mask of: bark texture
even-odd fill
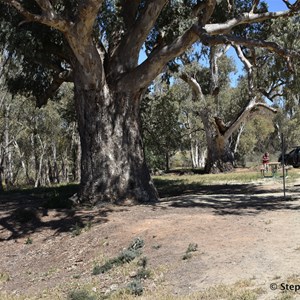
[[[144,159],[142,143],[140,132],[140,122],[139,105],[137,105],[140,100],[140,94],[115,93],[110,91],[108,87],[101,90],[82,89],[86,86],[86,82],[77,82],[75,85],[75,96],[82,150],[81,167],[81,188],[80,201],[88,201],[94,204],[100,201],[120,202],[126,200],[130,200],[142,202],[157,201],[157,195]],[[76,80],[80,80],[78,75]]]
[[[205,132],[206,136],[207,146],[207,157],[205,167],[205,173],[214,173],[227,172],[232,171],[233,167],[234,159],[233,155],[229,147],[228,138],[224,136],[224,132],[222,132],[222,128],[219,123],[219,119],[213,118],[211,111],[210,113],[208,108],[201,112],[201,118],[204,125]]]

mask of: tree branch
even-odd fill
[[[150,31],[153,27],[155,23],[167,1],[168,0],[149,0],[143,12],[139,16],[132,27],[128,29],[117,48],[113,51],[112,60],[115,64],[121,65],[125,70],[135,66],[138,60],[139,53],[141,48],[147,37]],[[129,56],[132,59],[128,59]]]
[[[261,109],[268,111],[272,113],[277,113],[277,110],[271,107],[264,103],[258,102],[256,102],[257,97],[255,95],[254,97],[250,99],[250,100],[234,121],[228,126],[228,128],[224,134],[224,138],[229,138],[238,128],[251,114],[252,117],[258,114],[258,111],[259,113]]]
[[[0,0],[1,1],[6,4],[13,7],[25,18],[27,22],[35,22],[43,24],[56,29],[62,32],[66,32],[67,31],[69,27],[69,23],[65,20],[58,17],[55,13],[50,2],[47,0],[36,0],[37,3],[40,7],[42,11],[41,15],[34,14],[30,12],[23,7],[19,1],[15,0]]]
[[[54,18],[56,15],[52,5],[50,1],[48,0],[35,0],[35,1],[39,6],[41,9],[43,13],[43,15],[47,16],[49,18]]]
[[[244,65],[248,73],[252,73],[253,66],[250,62],[245,56],[240,46],[241,45],[234,45],[234,47],[236,51],[237,55],[241,61]]]
[[[104,0],[85,0],[83,1],[79,1],[79,5],[78,12],[77,14],[75,24],[76,30],[78,33],[79,31],[82,36],[86,36],[90,37],[92,33],[95,20],[100,8],[103,3]]]
[[[253,70],[253,66],[250,61],[246,58],[240,46],[238,45],[234,45],[237,55],[242,63],[243,63],[248,74],[248,89],[250,97],[254,97],[253,96],[255,93],[254,81]]]
[[[198,37],[192,29],[189,29],[181,36],[176,39],[169,45],[164,45],[161,49],[152,52],[146,60],[132,71],[123,75],[118,82],[116,88],[119,90],[124,90],[134,82],[137,90],[141,89],[149,85],[154,78],[162,71],[165,66],[169,61],[183,53],[187,49],[195,42],[198,40]]]
[[[202,34],[201,40],[204,44],[209,45],[227,44],[236,45],[240,45],[250,47],[257,47],[266,49],[277,54],[286,58],[291,57],[293,57],[300,58],[300,52],[298,52],[294,50],[286,49],[278,44],[274,42],[263,41],[261,40],[248,39],[231,35],[221,35],[211,36],[206,34]]]
[[[251,14],[254,13],[254,12],[256,9],[260,1],[261,0],[253,0],[252,8],[251,8],[250,12]]]
[[[260,108],[268,112],[270,112],[274,114],[278,113],[277,112],[277,110],[271,107],[265,103],[259,102],[253,107],[252,111],[252,113],[255,108]]]
[[[291,10],[275,12],[257,13],[244,13],[239,16],[239,17],[231,19],[224,23],[207,24],[204,28],[206,32],[207,33],[211,35],[223,34],[227,34],[233,28],[240,25],[245,24],[250,24],[264,21],[274,19],[290,17],[290,16],[294,15],[300,11],[300,7],[296,7],[295,9]],[[203,29],[199,26],[199,27],[198,31],[201,33]]]
[[[261,88],[260,90],[259,88],[259,92],[261,92],[263,96],[264,96],[269,99],[269,100],[273,102],[273,100],[277,97],[282,97],[283,95],[283,93],[277,92],[278,93],[273,93],[272,89],[270,92],[269,90],[269,92]]]
[[[210,72],[212,81],[211,83],[211,87],[210,91],[211,95],[215,96],[216,100],[216,103],[218,103],[219,85],[219,73],[218,60],[229,50],[230,46],[231,45],[228,45],[224,47],[220,47],[214,46],[210,47],[209,59],[210,61]]]
[[[123,0],[121,1],[122,5],[122,14],[125,25],[128,31],[134,25],[139,5],[141,1],[139,0]]]
[[[53,80],[51,84],[42,95],[38,98],[36,98],[36,105],[39,109],[40,108],[45,105],[46,105],[49,99],[54,96],[60,87],[64,82],[73,81],[72,78],[73,75],[71,71],[69,72],[63,72],[54,77]]]
[[[192,89],[195,96],[201,100],[205,102],[205,97],[202,91],[202,89],[199,83],[193,78],[186,73],[182,73],[180,76],[180,78],[188,84]]]
[[[193,8],[192,10],[192,14],[194,17],[198,17],[201,11],[202,12],[206,6],[206,4],[202,2],[198,2]]]
[[[300,6],[300,1],[298,0],[293,4],[292,4],[287,0],[282,0],[286,5],[289,9],[293,10],[297,10]]]
[[[203,14],[200,21],[203,27],[209,21],[215,9],[217,2],[216,0],[207,0],[204,8],[203,9]]]

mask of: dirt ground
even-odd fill
[[[8,196],[0,196],[0,295],[6,293],[14,295],[39,295],[44,291],[54,289],[66,290],[71,286],[82,286],[91,284],[95,290],[105,293],[121,286],[132,277],[133,268],[129,267],[124,271],[114,270],[108,274],[92,275],[93,266],[117,255],[123,249],[127,247],[134,238],[139,237],[144,240],[143,255],[147,257],[148,267],[153,273],[153,279],[146,282],[146,289],[164,288],[174,295],[184,295],[220,284],[232,284],[242,280],[251,280],[254,287],[260,287],[265,291],[258,299],[275,299],[280,290],[273,291],[269,288],[271,283],[283,283],[298,284],[300,276],[300,218],[299,214],[300,202],[299,194],[300,182],[294,182],[287,185],[287,194],[284,200],[281,182],[268,179],[262,183],[203,186],[198,193],[161,199],[160,203],[153,205],[125,206],[108,206],[91,210],[46,210],[41,208],[34,197],[15,194]],[[182,258],[190,243],[198,244],[198,248],[189,259],[183,260]],[[29,222],[20,220],[21,209],[32,215]],[[294,299],[300,299],[299,295],[295,292]],[[83,229],[78,232],[79,224]]]

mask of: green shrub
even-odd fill
[[[25,242],[26,245],[32,244],[33,242],[33,240],[29,237],[28,237]]]
[[[136,238],[129,246],[128,248],[124,250],[116,257],[108,260],[105,264],[101,266],[97,265],[94,266],[92,273],[92,275],[96,275],[107,272],[115,266],[123,265],[123,264],[131,262],[133,260],[141,254],[140,249],[144,246],[144,242],[141,238]]]
[[[71,230],[72,237],[78,236],[82,233],[82,229],[84,229],[77,223],[76,222],[75,226],[72,227]]]
[[[144,268],[147,266],[148,261],[147,257],[143,257],[138,261],[137,265],[138,263],[138,266],[140,266]]]
[[[134,295],[139,296],[141,296],[143,292],[143,287],[140,280],[135,280],[131,282],[130,282],[127,287],[129,292]]]
[[[193,252],[197,251],[198,247],[199,246],[195,243],[190,243],[185,253],[182,258],[184,260],[190,259],[192,256],[192,252]]]
[[[138,270],[136,277],[136,279],[145,279],[150,278],[151,275],[151,271],[145,268],[142,268]]]
[[[68,296],[68,300],[95,300],[97,299],[96,296],[91,295],[88,291],[84,290],[77,290],[70,292]]]

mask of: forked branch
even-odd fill
[[[68,30],[69,26],[68,22],[65,20],[57,16],[51,4],[48,0],[36,0],[37,3],[40,7],[42,11],[41,15],[31,13],[31,12],[25,9],[19,1],[15,0],[0,0],[1,1],[8,5],[13,7],[24,17],[26,22],[35,22],[43,24],[56,29],[62,32],[66,32]]]

